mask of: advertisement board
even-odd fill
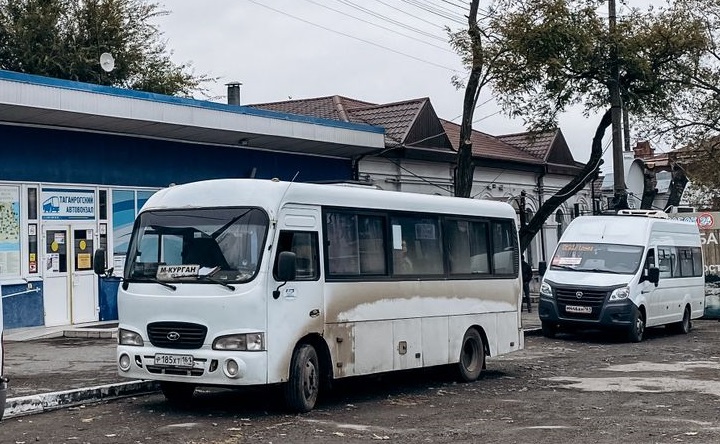
[[[696,223],[699,226],[704,259],[704,271],[706,278],[705,318],[712,319],[720,319],[720,212],[695,212],[691,213],[674,213],[668,214],[669,218],[683,220]]]

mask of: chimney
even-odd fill
[[[634,149],[634,158],[647,159],[654,156],[654,148],[652,148],[649,141],[642,141],[636,143],[636,147]]]
[[[231,82],[226,84],[227,88],[227,100],[229,105],[234,105],[241,106],[240,99],[240,88],[243,83],[235,81],[237,82]]]

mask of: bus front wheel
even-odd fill
[[[460,380],[466,382],[472,382],[479,378],[484,366],[485,355],[483,339],[476,329],[471,328],[466,331],[463,339],[460,352],[460,356],[458,364],[458,372]]]
[[[320,371],[317,353],[314,347],[308,344],[302,344],[294,351],[291,363],[289,379],[285,386],[285,398],[287,406],[292,412],[304,413],[313,409],[317,400],[320,386]]]

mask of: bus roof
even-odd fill
[[[173,186],[159,191],[152,196],[143,207],[142,211],[162,209],[246,206],[262,207],[273,215],[282,204],[291,203],[343,207],[408,211],[507,218],[515,218],[516,214],[512,206],[503,202],[414,193],[381,190],[368,187],[350,187],[339,185],[315,184],[258,179],[215,179]]]

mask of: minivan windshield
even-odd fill
[[[634,274],[641,263],[644,247],[640,246],[613,244],[587,243],[572,243],[564,242],[559,244],[550,266],[550,270],[563,270],[604,273],[629,274]]]
[[[240,283],[252,280],[258,271],[268,227],[268,218],[265,212],[257,208],[217,208],[147,211],[140,214],[135,225],[124,274],[126,281],[190,282],[213,283]]]

